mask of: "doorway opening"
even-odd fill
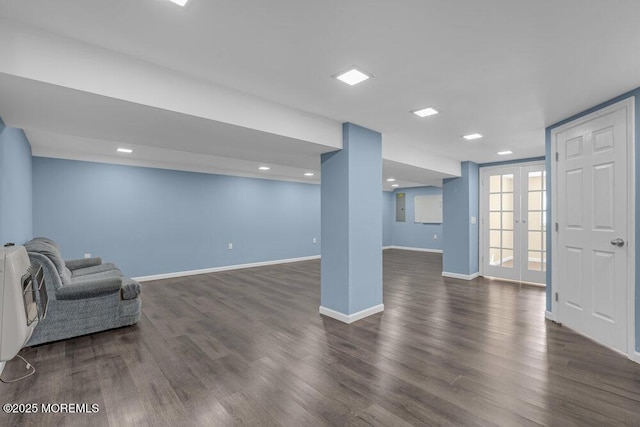
[[[480,189],[481,197],[480,262],[482,275],[499,279],[531,283],[544,286],[546,274],[546,175],[544,161],[483,168],[481,172]]]

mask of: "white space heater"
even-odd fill
[[[4,369],[6,362],[18,356],[27,364],[28,374],[14,380],[16,381],[34,373],[35,369],[18,354],[30,338],[39,320],[44,317],[48,300],[44,284],[42,268],[34,272],[24,246],[7,246],[0,249],[0,375]],[[5,382],[14,382],[12,381],[1,380]]]

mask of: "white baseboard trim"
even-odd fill
[[[350,315],[345,314],[322,306],[319,307],[319,313],[332,318],[348,324],[352,323],[374,314],[384,311],[384,304],[380,304],[369,308]]]
[[[447,272],[443,271],[442,274],[443,277],[453,278],[457,279],[466,280],[472,280],[480,276],[480,272],[478,272],[468,275],[456,273]]]
[[[423,252],[436,253],[442,253],[444,252],[440,249],[436,249],[418,248],[413,247],[395,246],[388,246],[390,247],[385,247],[385,249],[395,249],[413,251]]]
[[[545,318],[554,322],[556,322],[556,317],[553,313],[549,311],[545,311]]]
[[[640,364],[640,352],[636,351],[632,352],[630,356],[629,355],[630,360],[634,361],[635,362]]]
[[[320,259],[321,255],[316,255],[314,256],[302,257],[269,261],[233,265],[210,268],[161,274],[137,277],[132,279],[141,282],[173,278],[210,273],[257,267],[273,265],[296,262],[318,259]]]
[[[383,246],[382,249],[384,250],[391,249],[394,247],[392,246]]]

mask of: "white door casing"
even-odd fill
[[[553,219],[557,226],[557,231],[552,231],[553,247],[552,280],[554,296],[552,306],[553,314],[557,321],[601,343],[632,357],[635,345],[634,326],[635,263],[633,234],[635,205],[633,191],[634,173],[633,152],[634,130],[634,98],[629,98],[553,130],[552,143],[556,157],[553,177]]]

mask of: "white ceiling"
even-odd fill
[[[339,123],[349,121],[383,132],[385,172],[406,177],[403,186],[426,184],[452,175],[402,159],[415,158],[469,160],[480,163],[501,160],[494,152],[507,149],[514,151],[512,159],[544,155],[544,127],[640,85],[640,25],[640,2],[634,0],[607,2],[599,0],[541,0],[375,1],[367,0],[304,2],[298,0],[246,1],[193,0],[183,9],[166,0],[55,0],[0,0],[0,18],[31,31],[43,31],[175,71],[187,78],[221,85]],[[47,88],[45,97],[34,82],[24,83],[19,92],[13,75],[0,80],[0,114],[9,125],[19,125],[27,130],[35,151],[52,152],[64,143],[60,135],[71,135],[65,153],[80,151],[76,144],[102,146],[108,143],[126,142],[154,150],[181,151],[185,169],[199,155],[237,159],[240,175],[262,158],[292,169],[282,176],[293,179],[302,169],[319,168],[319,152],[331,151],[327,145],[308,143],[311,139],[281,137],[143,105],[132,106],[123,101]],[[351,88],[329,77],[355,63],[377,77]],[[443,113],[422,120],[408,112],[428,105],[436,105]],[[41,114],[34,118],[29,101],[17,102],[21,91],[32,93],[31,103],[39,105]],[[92,105],[76,115],[57,110],[76,98],[75,108]],[[102,126],[97,119],[105,108],[118,127]],[[460,135],[478,131],[486,136],[478,142],[465,142]],[[180,142],[172,129],[195,128]]]

